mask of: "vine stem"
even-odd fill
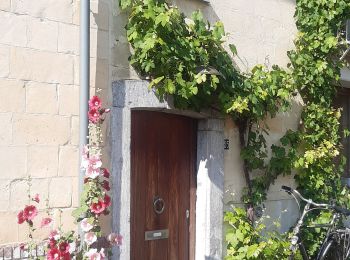
[[[247,189],[248,187],[248,193],[249,201],[246,206],[247,206],[247,215],[249,219],[250,219],[252,223],[254,219],[254,210],[252,200],[253,202],[252,189],[252,185],[249,173],[248,164],[247,160],[243,158],[243,168]],[[245,147],[246,149],[247,142],[245,136],[245,135],[248,129],[250,133],[251,128],[251,124],[249,124],[248,120],[241,120],[238,124],[239,134],[240,146],[241,152]]]

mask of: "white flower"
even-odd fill
[[[84,218],[81,222],[81,229],[85,232],[86,232],[90,231],[93,227],[94,226],[89,223],[87,218]]]
[[[76,249],[76,244],[77,243],[73,242],[69,244],[69,253],[72,254]]]
[[[93,232],[89,232],[85,234],[84,237],[85,242],[89,245],[93,244],[96,240],[97,242],[97,238],[96,236]]]
[[[186,25],[190,27],[195,25],[194,21],[193,20],[189,18],[185,18],[184,20],[186,24]]]

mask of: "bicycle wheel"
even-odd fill
[[[329,240],[321,249],[319,260],[343,260],[350,259],[350,239],[348,232],[342,232],[337,234],[337,237],[334,237]]]

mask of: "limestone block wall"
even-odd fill
[[[80,1],[74,0],[0,0],[0,149],[0,223],[1,227],[0,244],[24,241],[27,227],[17,225],[16,214],[28,202],[26,178],[30,175],[32,179],[32,194],[39,193],[41,197],[39,208],[45,209],[45,199],[53,210],[57,226],[60,218],[65,230],[76,228],[70,213],[78,204],[78,163],[79,99],[79,16]],[[91,94],[96,93],[97,88],[102,89],[100,93],[109,105],[108,89],[111,85],[110,70],[111,60],[110,56],[112,41],[111,30],[114,1],[106,0],[95,1],[91,0]],[[36,236],[46,236],[48,230],[38,230]]]
[[[72,209],[78,205],[78,149],[79,107],[78,103],[79,81],[79,12],[80,2],[76,0],[0,0],[0,165],[2,170],[0,176],[0,244],[25,240],[23,226],[17,227],[16,216],[19,209],[27,203],[25,178],[30,174],[33,179],[32,193],[40,193],[42,200],[39,208],[45,208],[45,198],[54,209],[58,220],[58,209],[62,209],[62,221],[66,229],[75,228],[70,216]],[[288,61],[286,51],[293,48],[293,40],[296,31],[293,18],[295,4],[294,0],[210,0],[210,4],[194,0],[173,0],[187,14],[199,8],[211,22],[222,20],[229,35],[228,42],[236,44],[240,56],[234,61],[243,72],[258,63],[285,65]],[[98,91],[108,107],[112,100],[111,88],[113,82],[120,79],[138,79],[137,75],[128,62],[130,50],[125,33],[127,15],[118,8],[118,0],[91,0],[91,58],[91,95]],[[239,193],[244,184],[238,146],[237,128],[227,119],[225,136],[230,140],[230,150],[225,152],[225,184],[228,195],[224,197],[227,204],[238,201]],[[287,126],[296,127],[300,109],[296,102],[294,109],[288,114],[284,114],[268,123],[272,131],[269,139],[272,144],[283,134]],[[105,145],[104,162],[109,167],[110,142],[109,119],[104,128]],[[272,188],[269,197],[271,202],[281,197],[276,188]],[[110,228],[110,219],[104,219],[105,230]],[[45,231],[38,231],[39,235],[44,235]],[[235,193],[236,197],[232,198],[231,193]]]

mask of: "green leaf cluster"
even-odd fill
[[[288,246],[289,246],[284,237],[275,232],[266,233],[266,226],[260,222],[256,222],[253,226],[247,217],[244,209],[236,207],[225,213],[224,219],[226,226],[226,235],[225,239],[227,244],[227,254],[225,258],[226,260],[247,259],[259,259],[263,260],[274,259],[287,259],[289,253]]]
[[[163,98],[167,95],[173,95],[176,106],[182,108],[202,109],[211,105],[220,106],[218,97],[220,92],[228,92],[232,94],[234,90],[233,84],[242,84],[241,76],[234,67],[230,56],[224,49],[222,45],[225,34],[222,22],[218,22],[211,27],[203,18],[200,12],[193,12],[191,19],[187,18],[177,8],[160,1],[148,0],[134,3],[131,8],[127,29],[127,37],[133,49],[133,53],[130,58],[130,62],[140,75],[151,80],[150,88],[154,88],[159,97]],[[235,50],[235,46],[231,46],[231,50]]]

